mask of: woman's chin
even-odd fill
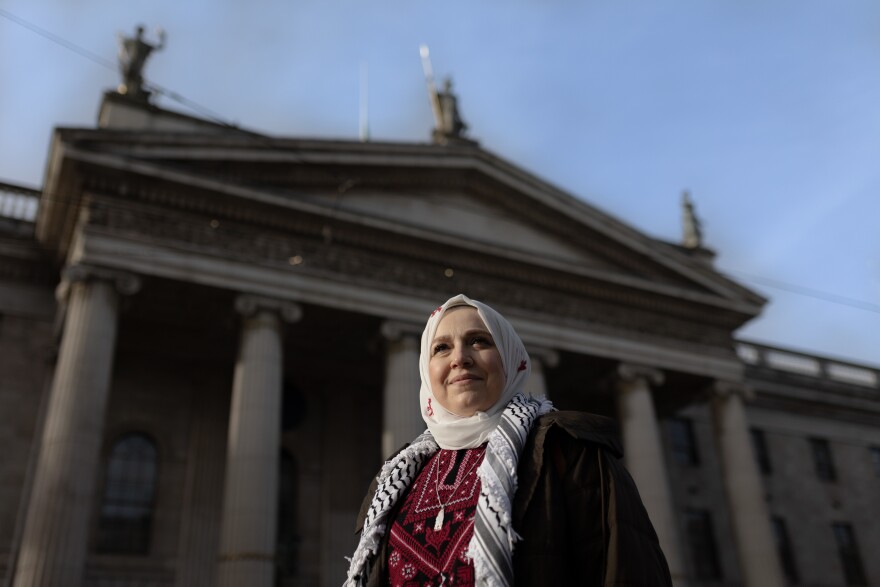
[[[489,409],[491,405],[486,406],[487,401],[485,395],[481,394],[473,396],[468,396],[464,393],[463,396],[456,399],[447,410],[460,417],[470,417],[479,412],[484,412]]]

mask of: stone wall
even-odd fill
[[[831,525],[834,521],[852,523],[868,581],[880,576],[880,562],[873,554],[880,546],[880,527],[874,522],[880,518],[880,476],[869,449],[880,445],[880,428],[814,415],[786,413],[780,411],[751,407],[747,411],[750,427],[764,431],[772,471],[762,475],[769,515],[784,519],[788,531],[795,565],[803,585],[842,586],[846,584]],[[711,413],[706,405],[693,405],[675,414],[691,420],[699,454],[699,465],[683,465],[676,462],[671,448],[668,419],[664,424],[664,442],[675,506],[680,516],[679,527],[685,561],[692,573],[694,563],[687,541],[683,513],[686,508],[708,509],[712,517],[722,575],[721,581],[691,581],[691,587],[739,585],[741,578],[723,486],[717,447],[712,428]],[[829,444],[837,476],[836,481],[824,481],[817,476],[809,438],[826,439]]]
[[[27,481],[32,448],[37,432],[41,401],[50,381],[53,342],[51,318],[23,317],[4,313],[0,307],[0,455],[0,563],[0,578],[5,576],[10,553],[17,530],[17,519],[22,497],[22,490]]]

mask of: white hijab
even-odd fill
[[[489,306],[460,294],[451,298],[433,312],[426,325],[421,338],[421,351],[419,365],[421,379],[420,398],[420,407],[423,418],[440,447],[444,449],[457,449],[477,447],[484,444],[501,419],[502,413],[514,396],[523,389],[531,371],[530,359],[521,340],[507,320]],[[500,354],[505,376],[505,383],[499,400],[485,412],[478,411],[470,417],[463,417],[452,413],[441,406],[434,395],[430,385],[429,363],[432,343],[439,323],[447,310],[457,306],[469,306],[474,307],[491,335]]]

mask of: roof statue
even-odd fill
[[[462,119],[458,107],[457,97],[452,90],[452,82],[451,78],[447,77],[444,82],[443,91],[437,91],[437,99],[439,103],[440,118],[438,126],[435,131],[445,137],[462,137],[467,128],[467,126]]]
[[[432,137],[435,143],[444,144],[453,141],[460,143],[470,143],[475,144],[475,142],[464,137],[467,126],[462,119],[458,107],[457,97],[452,90],[452,81],[450,77],[445,78],[443,89],[438,91],[434,83],[433,71],[430,60],[428,46],[420,45],[420,52],[428,89],[435,125],[432,133]]]
[[[165,46],[166,36],[162,29],[157,30],[159,44],[150,44],[143,39],[144,27],[140,24],[136,29],[136,35],[132,37],[125,37],[120,33],[119,38],[119,62],[122,81],[118,88],[118,92],[137,99],[146,100],[151,92],[144,87],[143,68],[150,54],[155,50],[160,50]]]
[[[682,195],[683,242],[682,243],[684,247],[691,249],[698,249],[703,248],[703,237],[701,223],[699,219],[696,215],[694,205],[690,198],[689,191],[684,191]]]

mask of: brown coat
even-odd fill
[[[518,487],[513,506],[514,528],[523,539],[515,545],[513,561],[516,586],[571,585],[605,587],[620,585],[671,587],[669,570],[633,480],[620,461],[621,451],[615,423],[608,418],[577,412],[552,412],[539,418],[533,427],[523,451],[518,469]],[[369,571],[369,587],[387,585],[387,531]],[[359,531],[376,486],[374,482],[357,517]],[[396,518],[396,511],[392,510],[390,520]]]

